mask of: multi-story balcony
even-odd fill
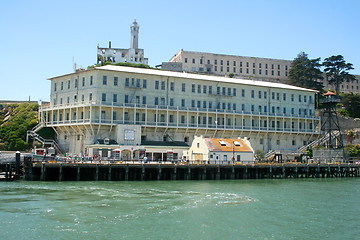
[[[42,120],[47,126],[51,127],[71,125],[83,125],[85,124],[106,125],[129,124],[140,125],[147,127],[186,128],[193,129],[199,129],[239,131],[264,132],[298,133],[313,134],[319,134],[320,118],[310,115],[302,115],[282,114],[266,112],[252,112],[236,110],[219,109],[211,108],[199,108],[172,106],[128,103],[109,103],[98,101],[91,101],[72,104],[49,106],[42,106],[40,109],[40,116]]]

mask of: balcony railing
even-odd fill
[[[175,106],[161,105],[155,105],[135,103],[114,103],[95,101],[89,102],[81,102],[73,104],[69,104],[46,106],[41,106],[40,111],[58,110],[62,109],[75,108],[80,108],[93,106],[100,106],[106,108],[131,108],[152,110],[183,111],[203,113],[204,114],[208,113],[231,114],[236,114],[245,116],[258,117],[288,118],[298,118],[320,120],[313,115],[303,114],[292,114],[268,112],[245,111],[241,110],[220,109],[214,108],[208,108],[186,107]]]

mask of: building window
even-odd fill
[[[90,86],[93,85],[93,76],[90,76]]]
[[[201,63],[199,64],[203,64],[203,59],[201,57],[199,62]]]
[[[280,93],[277,93],[277,100],[280,100]]]
[[[142,99],[142,104],[146,104],[146,96],[143,96]]]
[[[159,81],[155,81],[155,89],[159,89]]]
[[[226,95],[226,88],[224,86],[222,89],[222,95]]]
[[[90,93],[89,96],[89,100],[92,101],[92,93]]]
[[[207,105],[206,101],[203,101],[203,107],[204,109],[207,108]]]
[[[197,101],[197,108],[200,108],[201,106],[201,101]]]
[[[303,101],[302,100],[301,95],[299,95],[299,102]]]
[[[254,90],[251,90],[251,98],[254,98]]]
[[[291,94],[291,100],[293,103],[294,99],[294,94]]]
[[[261,99],[262,97],[262,92],[260,91],[258,91],[258,98]]]
[[[195,100],[192,100],[191,103],[191,107],[193,107],[194,109],[195,105]]]
[[[83,77],[82,80],[82,87],[86,86],[85,85],[85,77]]]
[[[172,98],[170,98],[170,106],[174,106],[174,99]]]
[[[217,66],[214,66],[214,71],[217,71]]]
[[[70,80],[68,80],[68,89],[70,89]]]
[[[193,57],[192,62],[194,65],[195,63],[195,59]]]
[[[283,93],[283,101],[286,101],[286,93]]]
[[[174,91],[174,82],[171,82],[170,85],[170,90],[173,91]]]
[[[136,87],[139,88],[140,88],[140,79],[136,79]]]
[[[118,77],[114,77],[114,86],[118,86]]]
[[[233,110],[236,111],[236,103],[233,103]]]
[[[240,69],[240,73],[242,73],[243,72],[241,67]]]
[[[275,100],[275,94],[276,93],[272,92],[272,99]]]
[[[57,91],[57,83],[54,83],[54,91]]]
[[[195,93],[195,84],[192,84],[192,92]]]
[[[130,84],[129,79],[130,78],[126,78],[125,81],[125,86],[128,87],[129,87]]]
[[[143,79],[143,88],[147,88],[147,80],[145,79]]]
[[[268,92],[264,91],[264,99],[267,99],[267,93]]]
[[[205,84],[203,87],[203,93],[206,94],[207,90],[207,86]]]
[[[188,61],[187,57],[186,59],[185,57],[184,62],[187,63]]]
[[[107,76],[103,76],[103,85],[107,85]]]
[[[181,106],[184,107],[185,107],[185,99],[181,99]]]
[[[198,85],[197,92],[200,93],[201,93],[201,85]]]
[[[78,86],[78,79],[75,79],[75,82],[74,87],[77,88]]]
[[[223,60],[220,60],[220,64],[223,65]]]
[[[212,94],[212,86],[209,86],[209,94]]]
[[[242,97],[245,97],[245,89],[242,89]]]
[[[236,96],[236,88],[233,88],[233,96]]]
[[[228,96],[231,96],[231,88],[228,88]]]
[[[221,93],[221,88],[219,87],[217,87],[217,94],[220,95]]]
[[[217,63],[217,59],[214,60],[215,66]]]
[[[125,95],[125,103],[128,103],[129,101],[129,99],[128,95]]]
[[[155,97],[155,105],[158,105],[159,104],[158,97]]]
[[[102,93],[102,101],[105,102],[106,100],[106,94],[104,93]]]
[[[245,111],[245,104],[242,104],[242,111]]]
[[[165,90],[165,81],[162,81],[161,84],[161,90]]]
[[[185,123],[185,116],[183,114],[181,117],[181,123]]]

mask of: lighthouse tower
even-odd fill
[[[138,49],[138,39],[139,27],[136,21],[136,19],[134,19],[134,20],[131,26],[130,25],[131,33],[131,39],[130,48],[134,49]]]

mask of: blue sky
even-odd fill
[[[27,100],[30,95],[32,100],[49,100],[50,90],[50,83],[47,78],[73,72],[73,62],[85,68],[96,63],[96,49],[98,44],[102,47],[107,47],[110,39],[114,48],[130,48],[130,26],[134,18],[140,24],[139,47],[145,49],[145,57],[149,58],[149,65],[154,66],[168,60],[181,49],[216,53],[293,60],[299,52],[304,51],[312,58],[321,57],[322,60],[332,55],[342,54],[346,61],[354,64],[353,74],[360,74],[360,19],[359,15],[360,1],[350,0],[335,1],[329,0],[283,0],[191,1],[187,0],[177,1],[128,1],[94,1],[90,0],[84,1],[69,0],[55,1],[36,1],[5,0],[0,2],[0,100]]]

